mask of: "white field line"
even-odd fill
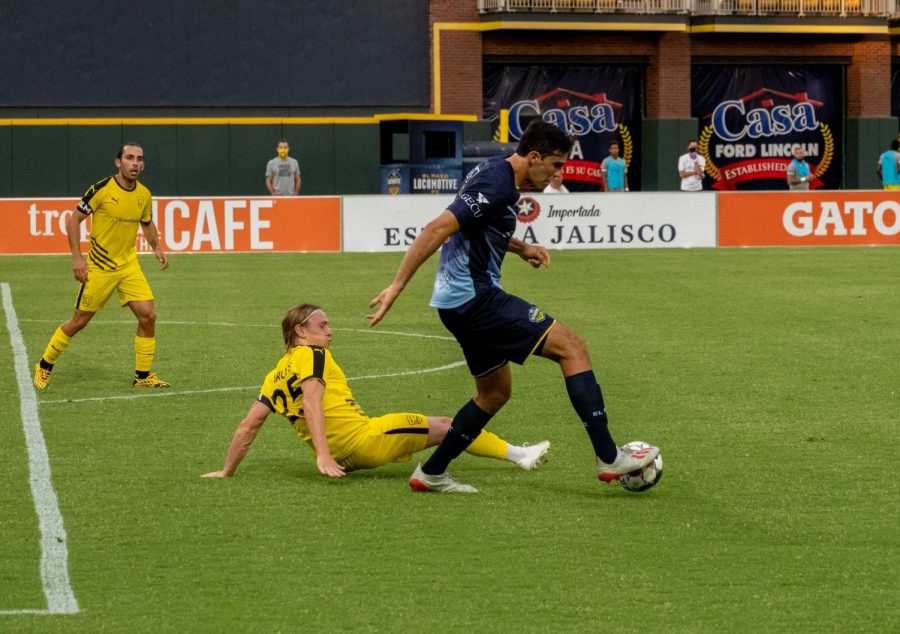
[[[400,336],[455,341],[454,337],[439,335],[432,335],[385,330],[370,328],[332,328],[333,331],[337,331]],[[263,324],[219,322],[182,321],[176,320],[158,320],[157,325],[209,326],[228,327],[257,327],[277,329],[279,324]],[[136,320],[104,320],[96,323],[101,324],[113,324],[117,325],[128,324],[132,325],[136,324]],[[20,322],[49,323],[59,323],[59,320],[43,319],[21,319]]]
[[[164,397],[250,390],[257,390],[260,385],[214,388],[198,390],[147,392],[143,392],[139,394],[99,397],[90,397],[75,399],[41,400],[41,405],[116,400],[132,400],[141,398]],[[452,363],[432,368],[406,371],[384,374],[366,375],[355,377],[348,377],[348,380],[367,380],[429,373],[451,369],[464,365],[465,361],[457,361]],[[389,335],[455,341],[453,337],[371,329],[334,328],[335,331],[341,331],[383,335]],[[158,324],[167,325],[210,326],[233,327],[266,327],[277,328],[271,324],[245,324],[224,322],[166,321],[159,321]],[[109,324],[134,324],[134,320],[118,320],[101,322]],[[20,321],[56,323],[52,320],[40,319],[24,320]]]
[[[49,457],[38,414],[36,393],[31,380],[31,372],[26,349],[12,301],[11,291],[8,283],[1,283],[0,287],[10,341],[14,356],[14,366],[19,390],[21,418],[24,430],[29,461],[29,480],[41,535],[41,555],[40,570],[43,588],[47,601],[47,611],[10,611],[3,614],[33,613],[38,614],[75,614],[80,611],[70,583],[67,566],[67,539],[56,495],[52,485]]]
[[[41,405],[118,400],[131,400],[143,398],[179,396],[223,392],[258,390],[261,385],[248,386],[213,388],[197,390],[144,392],[136,394],[100,397],[91,397],[72,399],[48,400],[41,400]],[[436,367],[383,374],[371,375],[364,375],[356,377],[348,377],[348,381],[368,380],[429,373],[451,369],[464,365],[466,361],[457,361],[452,363]]]

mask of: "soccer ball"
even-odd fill
[[[663,461],[661,453],[650,463],[642,469],[624,475],[619,478],[620,484],[627,490],[633,492],[640,492],[645,491],[657,484],[661,478],[663,473]],[[638,450],[649,447],[649,444],[641,441],[633,441],[626,444],[625,447],[632,450]]]

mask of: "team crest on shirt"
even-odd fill
[[[137,204],[139,208],[143,208],[144,204],[144,200],[143,197],[138,197],[137,200]]]
[[[546,316],[537,306],[531,306],[529,310],[528,316],[530,321],[534,323],[539,323],[545,320]]]
[[[518,221],[524,223],[531,223],[539,216],[541,209],[540,205],[535,198],[528,196],[522,196],[516,204],[514,210]]]

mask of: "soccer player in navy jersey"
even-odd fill
[[[501,290],[500,269],[506,252],[514,253],[535,268],[551,264],[547,249],[515,239],[517,191],[529,183],[535,191],[543,191],[554,174],[560,174],[572,142],[558,127],[536,119],[527,127],[513,156],[493,158],[477,166],[467,176],[455,200],[418,235],[403,258],[393,282],[369,303],[377,312],[368,316],[372,327],[380,322],[421,265],[443,245],[430,305],[437,309],[442,322],[458,341],[476,385],[476,396],[465,404],[454,417],[450,429],[429,459],[415,469],[409,484],[416,491],[475,493],[475,487],[457,482],[446,473],[447,467],[468,445],[511,397],[511,376],[509,361],[521,364],[533,353],[559,363],[572,405],[585,426],[597,458],[598,479],[609,483],[650,463],[660,453],[657,447],[634,451],[616,446],[610,434],[602,393],[594,375],[585,341],[578,335],[533,304]]]

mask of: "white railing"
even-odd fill
[[[804,16],[808,15],[845,17],[854,16],[900,17],[900,0],[478,0],[479,13],[522,12],[576,13],[672,14],[687,13],[698,15],[751,15],[756,16],[779,15],[791,15]]]
[[[694,0],[691,12],[696,15],[794,15],[803,16],[810,15],[847,17],[848,16],[888,16],[898,14],[897,0]]]
[[[515,12],[584,13],[687,13],[690,8],[690,0],[478,0],[479,12],[484,13],[507,12]]]

